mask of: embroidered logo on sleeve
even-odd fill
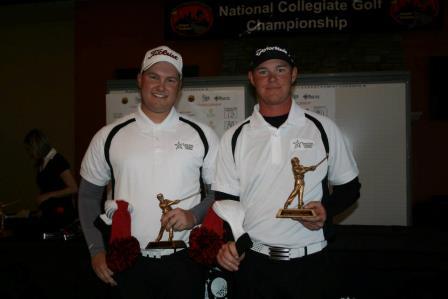
[[[294,151],[302,151],[312,149],[314,145],[314,141],[309,139],[306,139],[296,138],[291,141],[291,149]]]

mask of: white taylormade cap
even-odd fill
[[[142,73],[148,69],[153,65],[158,62],[163,62],[161,61],[167,62],[173,65],[176,69],[182,78],[182,73],[183,61],[181,55],[173,50],[166,46],[161,46],[147,51],[143,60],[140,73]]]

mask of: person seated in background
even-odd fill
[[[40,229],[45,232],[57,231],[73,223],[76,218],[76,212],[72,196],[78,192],[78,185],[72,174],[68,161],[52,147],[44,133],[37,129],[33,129],[26,134],[24,140],[25,148],[29,155],[34,160],[37,173],[36,180],[40,192],[36,199],[40,212]]]

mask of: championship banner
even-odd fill
[[[165,39],[201,39],[224,38],[241,38],[255,36],[266,36],[324,32],[370,32],[424,29],[428,30],[441,28],[442,20],[440,12],[443,1],[435,0],[281,0],[204,0],[198,1],[178,0],[166,1],[165,8]]]

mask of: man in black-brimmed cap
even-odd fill
[[[222,246],[217,255],[217,261],[224,269],[235,272],[234,298],[337,298],[328,283],[336,281],[330,270],[326,248],[329,229],[333,217],[352,205],[359,197],[360,184],[358,180],[358,169],[354,158],[341,133],[333,121],[316,113],[302,109],[292,98],[292,88],[298,76],[298,70],[294,56],[287,48],[277,45],[266,45],[255,50],[249,66],[248,78],[255,89],[258,102],[251,116],[225,133],[221,140],[212,189],[216,191],[217,199],[232,199],[240,201],[245,213],[243,229],[249,236],[254,246],[239,255],[234,241],[229,241]],[[304,166],[317,165],[304,178],[305,189],[303,194],[304,208],[314,211],[313,215],[296,219],[276,217],[277,211],[283,207],[294,185],[294,175],[291,169],[291,160],[296,156]],[[295,198],[291,206],[297,206],[299,202]],[[332,185],[332,193],[329,192],[328,185]]]

